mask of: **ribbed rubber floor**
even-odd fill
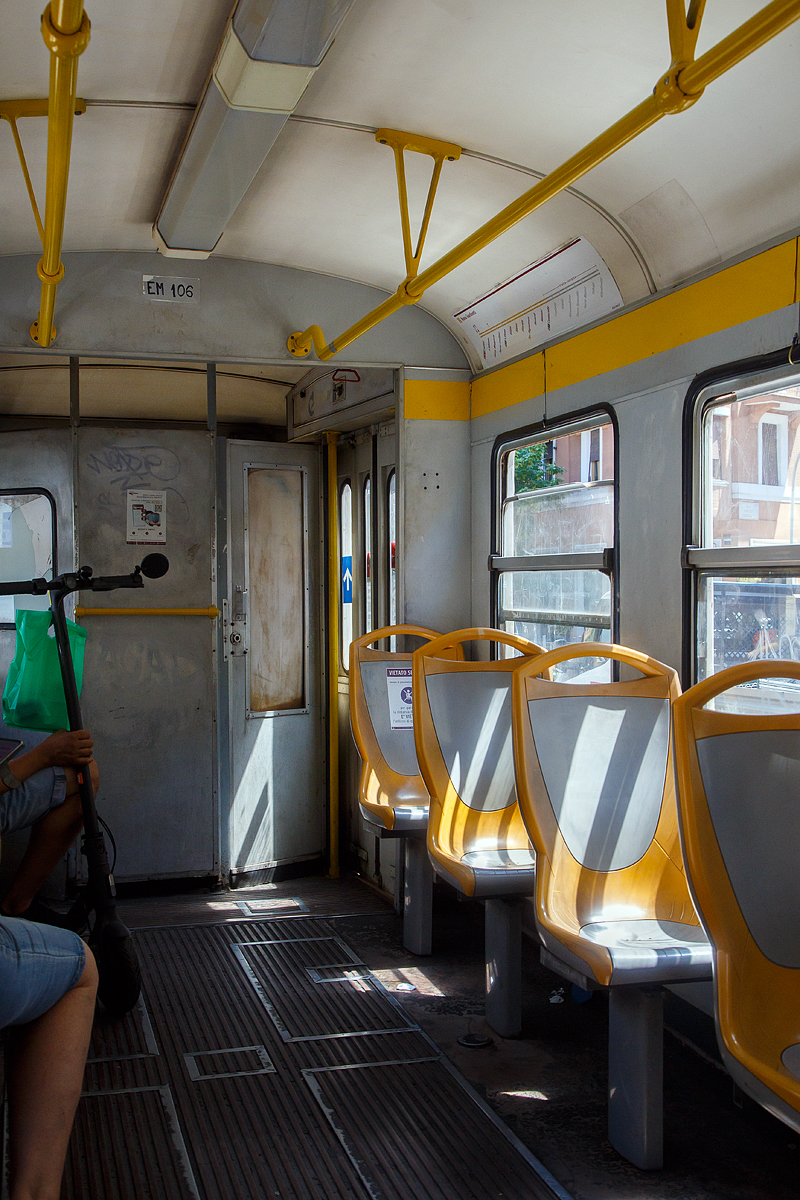
[[[303,917],[142,931],[135,935],[146,987],[139,1008],[123,1022],[97,1024],[67,1165],[63,1195],[68,1200],[256,1200],[521,1200],[563,1200],[567,1196],[440,1055],[434,1044],[407,1018],[401,1007],[322,918]]]

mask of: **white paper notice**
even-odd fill
[[[387,687],[391,728],[396,729],[413,728],[412,693],[412,667],[387,667]]]
[[[166,490],[154,490],[129,489],[127,493],[127,544],[153,544],[162,545],[166,544]]]
[[[595,320],[622,306],[622,299],[611,272],[589,242],[582,238],[578,238],[539,260],[454,315],[478,352],[482,365],[489,366],[518,355],[536,346]]]

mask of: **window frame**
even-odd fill
[[[800,385],[800,364],[792,362],[791,346],[768,354],[723,365],[698,375],[688,389],[684,406],[683,457],[683,629],[682,684],[685,689],[698,681],[698,642],[700,579],[705,572],[741,578],[770,576],[776,578],[800,575],[800,542],[750,547],[702,547],[702,527],[707,520],[705,478],[709,471],[713,482],[713,460],[703,444],[703,421],[708,410],[724,403],[733,403],[761,394],[767,390]],[[784,494],[785,483],[774,488],[760,483],[750,486],[763,492]],[[761,463],[760,418],[758,440],[758,470],[760,481]]]
[[[51,579],[56,577],[59,571],[58,558],[58,517],[56,501],[51,491],[43,487],[37,486],[21,487],[0,488],[0,497],[9,496],[42,496],[49,502],[51,511],[51,538],[52,556]],[[7,630],[15,630],[17,622],[10,622],[0,621],[0,631]]]
[[[619,429],[615,409],[609,404],[599,404],[586,409],[574,411],[556,419],[546,420],[499,435],[493,446],[491,464],[491,550],[488,558],[490,617],[494,628],[500,628],[500,578],[504,571],[542,571],[599,570],[609,576],[611,586],[610,639],[612,643],[618,641],[619,605]],[[614,512],[613,527],[614,545],[601,551],[563,554],[507,557],[502,554],[503,515],[506,506],[504,456],[511,451],[538,442],[548,442],[568,434],[583,433],[607,424],[612,425],[614,441],[614,471],[613,484]],[[492,656],[496,656],[498,649],[492,646]]]

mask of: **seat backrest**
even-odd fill
[[[705,707],[714,698],[736,686],[762,678],[784,677],[800,686],[800,662],[759,660],[725,669],[691,688],[674,704],[676,770],[687,871],[697,908],[714,949],[717,1032],[726,1064],[741,1087],[794,1128],[800,1130],[800,755],[800,712],[758,715],[713,710]]]
[[[670,704],[681,692],[675,671],[642,653],[619,646],[592,642],[562,647],[516,669],[513,679],[514,749],[521,812],[537,856],[537,916],[543,928],[556,936],[577,935],[583,927],[613,920],[664,920],[697,924],[682,865],[671,757]],[[643,676],[629,682],[554,683],[542,676],[547,669],[579,657],[612,659],[636,668]],[[606,969],[601,961],[595,972],[599,980]]]
[[[518,657],[489,661],[451,661],[444,656],[467,641],[487,641],[509,646],[530,661],[543,653],[540,647],[524,639],[488,627],[459,630],[421,647],[413,656],[414,688],[414,726],[418,761],[431,798],[428,831],[429,850],[457,864],[465,854],[490,849],[529,849],[529,841],[518,810],[514,773],[511,726],[511,676],[522,660]]]
[[[410,625],[399,625],[375,630],[352,642],[350,652],[350,709],[352,730],[361,758],[381,779],[384,786],[391,789],[393,775],[406,780],[420,777],[414,741],[413,710],[410,702],[412,653],[375,649],[375,644],[387,639],[408,635],[429,642],[442,636],[435,631]],[[420,778],[421,798],[427,803],[427,794]],[[451,657],[462,653],[459,647],[451,652]],[[406,787],[403,802],[408,804],[408,791]]]

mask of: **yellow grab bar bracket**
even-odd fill
[[[44,99],[20,99],[0,100],[0,119],[6,120],[10,125],[29,197],[40,240],[44,241],[44,232],[22,144],[16,123],[20,117],[48,116],[48,99]],[[76,97],[74,104],[74,115],[83,115],[86,111],[86,101]]]
[[[385,303],[394,306],[392,311],[405,304],[415,303],[418,298],[407,291],[407,285],[417,275],[444,161],[457,161],[461,154],[461,146],[423,136],[387,128],[376,130],[375,139],[380,144],[390,146],[394,152],[400,210],[406,276],[396,295]],[[433,157],[434,164],[416,246],[413,250],[410,224],[404,154],[406,150]],[[320,361],[328,359],[344,347],[333,344],[327,345],[322,329],[316,324],[304,331],[291,334],[287,341],[288,350],[296,357],[306,357],[312,345]],[[347,336],[349,345],[351,329]],[[374,320],[368,329],[378,322]]]

